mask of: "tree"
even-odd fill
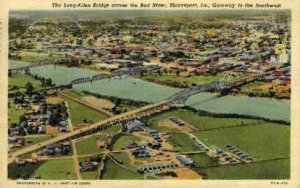
[[[28,82],[25,87],[26,87],[26,92],[27,94],[31,94],[33,92],[34,88],[32,84],[33,83]]]
[[[48,86],[52,86],[53,84],[52,83],[52,79],[49,78],[45,80],[45,85]]]

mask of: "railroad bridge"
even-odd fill
[[[115,77],[119,77],[121,78],[122,76],[129,75],[134,76],[141,75],[148,72],[156,72],[160,70],[162,68],[161,67],[154,65],[151,65],[147,66],[130,68],[117,69],[113,71],[109,74],[98,74],[91,77],[86,77],[78,78],[73,80],[68,83],[57,86],[50,87],[44,88],[35,91],[45,91],[49,90],[58,89],[72,88],[73,85],[87,83],[89,82],[92,83],[95,81],[99,80],[115,78]]]
[[[9,75],[11,74],[18,73],[20,72],[29,70],[31,68],[35,67],[48,65],[52,64],[56,64],[55,63],[45,62],[35,62],[37,63],[32,63],[32,64],[27,66],[15,68],[12,68],[8,70]]]

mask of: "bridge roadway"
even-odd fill
[[[48,145],[68,140],[71,140],[89,134],[95,133],[105,129],[116,124],[116,123],[129,121],[135,119],[137,119],[154,114],[155,113],[160,112],[169,108],[168,103],[168,101],[163,101],[156,103],[147,105],[142,107],[123,114],[117,115],[105,120],[98,122],[95,123],[83,128],[77,129],[67,133],[59,135],[55,137],[40,143],[32,145],[27,147],[8,154],[8,163],[12,163],[18,156],[31,152],[35,151],[39,149]]]
[[[170,100],[172,104],[184,104],[190,96],[197,94],[201,92],[214,91],[218,91],[222,92],[226,90],[229,90],[233,88],[238,87],[258,79],[263,76],[267,75],[269,73],[259,73],[261,74],[256,74],[248,77],[232,81],[214,81],[199,85],[193,86],[178,92],[168,98],[167,100]]]

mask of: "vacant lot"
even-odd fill
[[[18,108],[16,104],[15,104],[13,100],[9,100],[8,109],[8,121],[9,125],[13,124],[14,123],[18,124],[20,120],[20,116],[24,115],[25,111],[26,110],[18,105],[19,106]]]
[[[64,93],[72,97],[76,98],[80,98],[86,96],[84,93],[73,89],[66,89],[61,92]]]
[[[41,175],[41,179],[52,180],[72,180],[76,179],[76,176],[74,170],[73,164],[73,160],[71,159],[60,159],[56,160],[52,160],[46,161],[39,166],[35,172],[36,173]]]
[[[8,177],[11,179],[17,179],[20,177],[25,176],[29,177],[31,175],[35,174],[39,174],[41,177],[41,179],[50,180],[72,180],[76,179],[73,166],[73,160],[71,159],[59,159],[57,160],[39,161],[39,164],[35,165],[33,165],[27,164],[26,166],[22,167],[18,167],[15,163],[9,164],[8,169]]]
[[[174,149],[179,151],[180,152],[198,151],[200,151],[199,150],[192,141],[187,134],[183,133],[170,133],[169,136],[168,141],[174,148]]]
[[[196,167],[203,168],[211,167],[215,166],[219,166],[219,165],[218,161],[211,158],[205,154],[204,153],[202,154],[193,154],[188,156],[193,160]]]
[[[73,101],[68,99],[66,99],[67,102],[69,107],[70,115],[71,120],[73,125],[75,125],[79,123],[84,123],[84,120],[88,120],[94,122],[95,122],[106,119],[107,117],[104,115],[90,108]]]
[[[80,98],[82,99],[82,100],[87,102],[88,103],[92,104],[100,108],[112,109],[115,105],[115,104],[108,100],[99,98],[92,96],[85,96]]]
[[[93,135],[78,141],[76,143],[77,154],[80,155],[91,154],[99,152],[104,151],[104,149],[99,149],[96,144],[97,144],[97,140],[101,140],[103,141],[107,140],[107,135],[105,134],[96,134],[98,135]]]
[[[205,131],[194,133],[199,139],[209,146],[215,145],[226,150],[225,144],[231,144],[239,148],[245,152],[249,154],[257,160],[265,160],[279,158],[284,158],[289,157],[290,149],[290,145],[289,141],[290,135],[290,128],[289,126],[272,123],[262,123],[264,124],[253,125],[241,127],[236,127],[223,129],[219,129],[210,131]]]
[[[134,171],[131,171],[121,167],[116,164],[110,160],[107,160],[105,164],[105,168],[106,170],[103,176],[103,179],[121,180],[124,179],[132,180],[137,179],[144,179],[144,176]]]
[[[46,99],[46,103],[49,104],[60,104],[64,101],[59,97],[47,97]]]
[[[121,130],[122,126],[120,125],[113,125],[115,126],[111,126],[106,129],[100,132],[105,133],[110,133],[119,132],[117,131]]]
[[[31,76],[22,74],[14,74],[9,77],[8,89],[9,87],[9,92],[24,91],[26,90],[26,85],[27,83],[31,83],[32,84],[34,88],[38,89],[42,87],[41,84],[41,82],[32,78]]]
[[[29,177],[29,176],[34,174],[37,168],[43,164],[43,161],[42,161],[38,163],[40,164],[34,165],[29,164],[27,165],[22,167],[18,167],[16,163],[12,163],[8,165],[8,178],[11,179],[19,179],[21,177]]]
[[[228,179],[289,179],[290,177],[290,160],[288,159],[281,159],[283,160],[279,160],[260,162],[247,164],[229,165],[217,167],[210,168],[198,169],[198,173],[202,174],[206,179],[219,179],[223,180]]]
[[[57,60],[62,59],[62,57],[57,55],[52,55],[45,53],[34,52],[30,52],[22,51],[20,55],[20,57],[19,61],[30,62],[35,62],[48,61],[53,62]]]

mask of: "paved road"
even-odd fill
[[[77,179],[77,180],[81,180],[82,178],[81,176],[79,163],[78,158],[77,151],[76,147],[75,142],[74,140],[71,141],[72,145],[73,153],[72,159],[73,158],[74,165],[74,169]]]

